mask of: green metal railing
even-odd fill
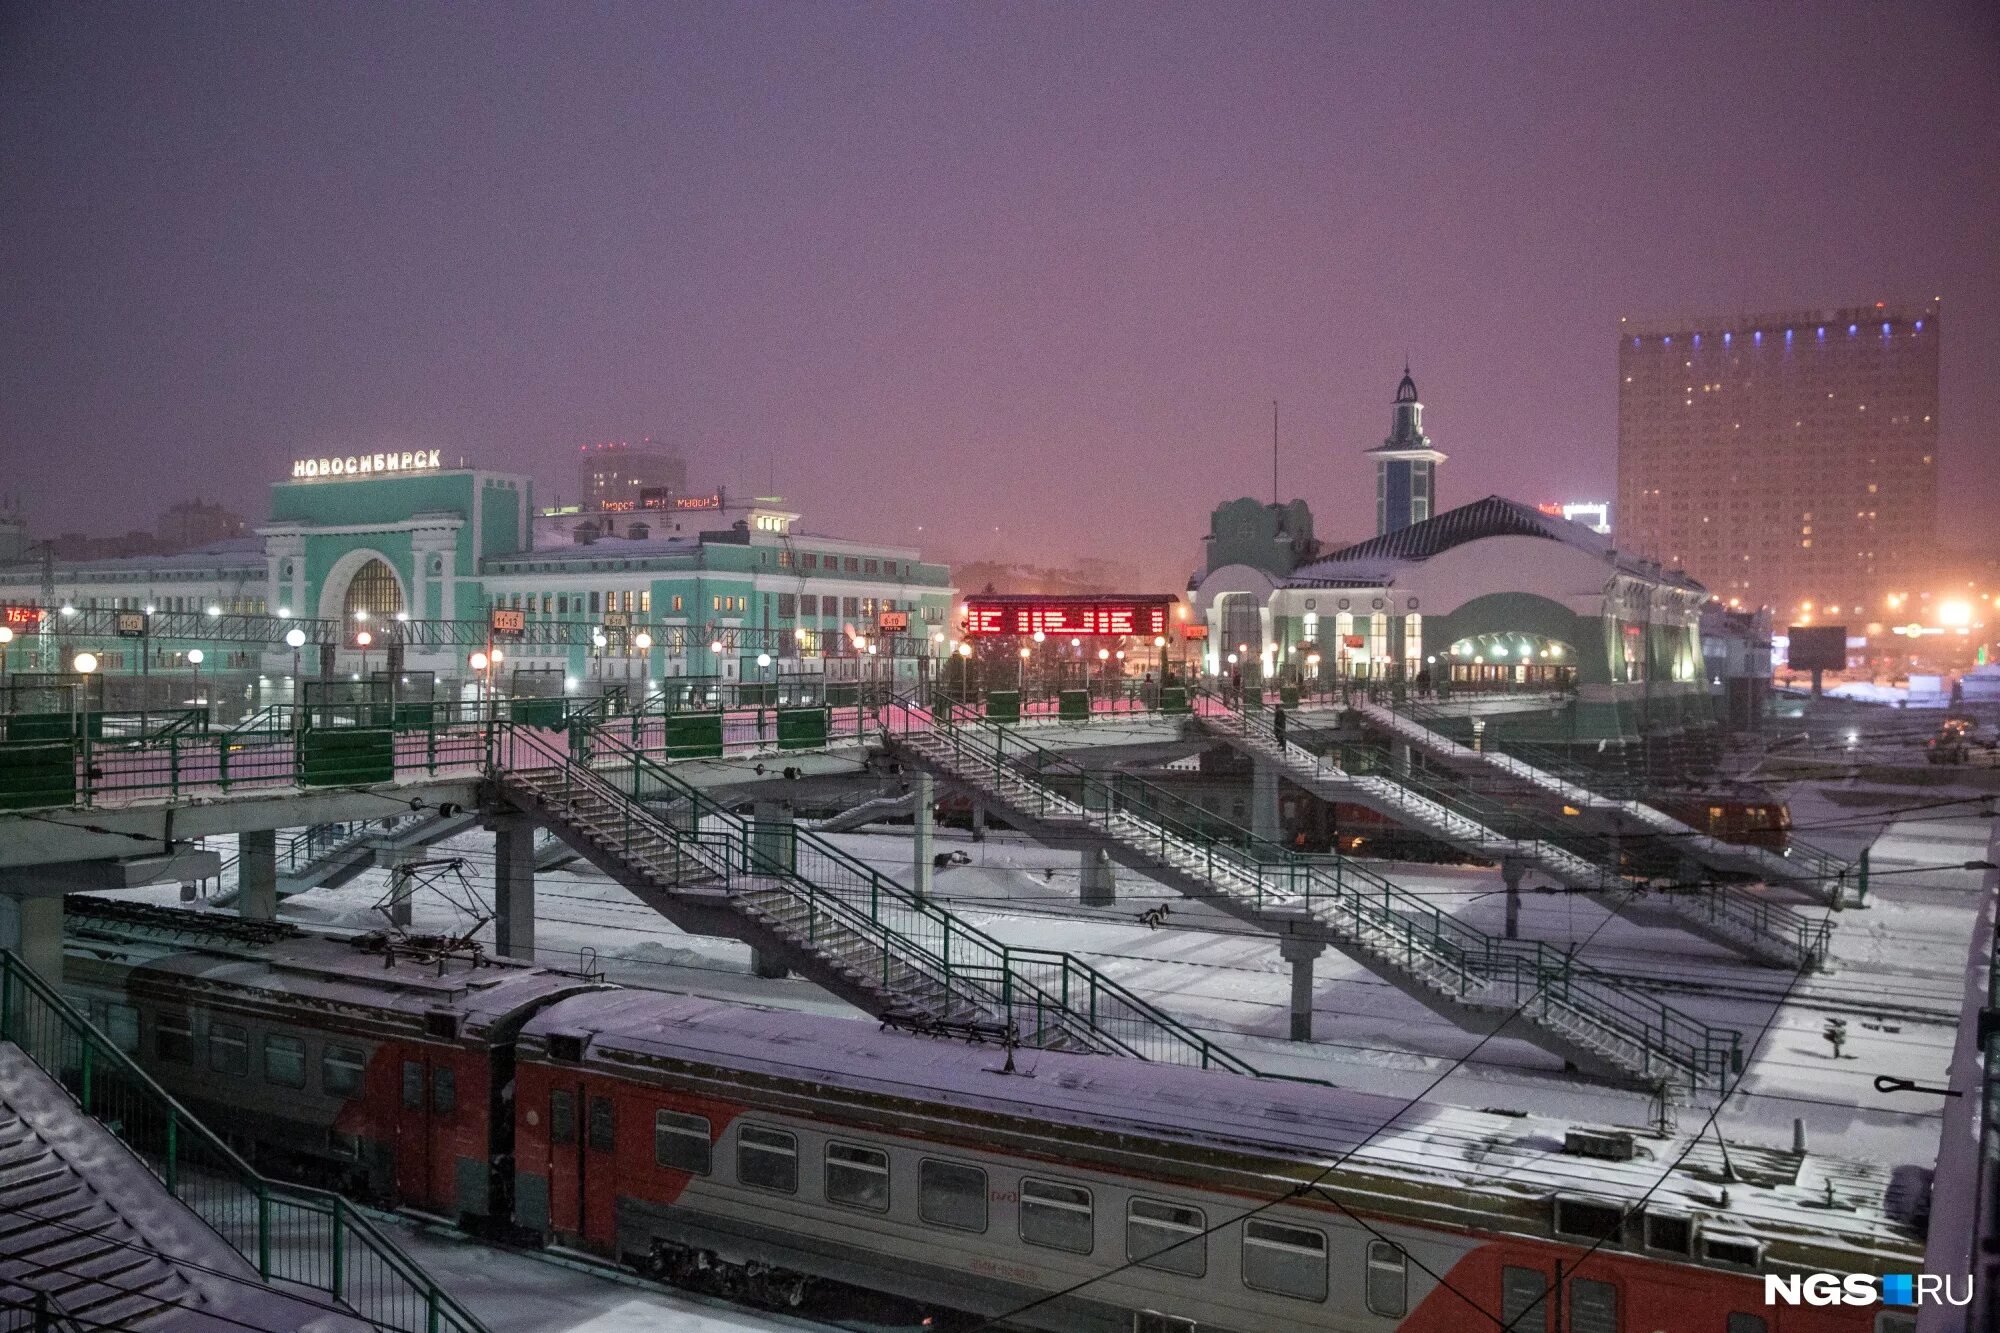
[[[74,1098],[81,1109],[121,1141],[174,1196],[243,1256],[264,1280],[319,1291],[376,1327],[396,1333],[484,1333],[484,1326],[367,1219],[336,1194],[272,1181],[258,1174],[10,951],[0,951],[0,1039],[15,1043]]]
[[[1615,779],[1611,789],[1605,789],[1605,776],[1564,756],[1552,748],[1511,740],[1502,734],[1487,741],[1493,752],[1487,758],[1498,769],[1551,791],[1567,786],[1584,798],[1595,797],[1642,808],[1633,815],[1658,827],[1672,826],[1689,834],[1701,833],[1641,798],[1643,787]],[[1746,845],[1741,849],[1748,857],[1763,853],[1795,865],[1797,877],[1829,886],[1850,882],[1855,872],[1851,862],[1795,837],[1789,837],[1783,850]],[[1444,720],[1435,710],[1413,700],[1392,704],[1394,711],[1427,728],[1435,730],[1434,722]]]
[[[1100,784],[1100,800],[1074,800],[1048,787],[1016,760],[1033,758],[1037,769],[1067,762],[1018,735],[1000,730],[992,741],[978,734],[996,728],[938,727],[935,742],[991,779],[1004,774],[1031,779],[1036,789],[1025,798],[1043,803],[1039,813],[1078,813],[1101,821],[1120,814],[1153,840],[1158,856],[1192,853],[1217,887],[1242,886],[1260,909],[1302,906],[1317,918],[1408,967],[1421,961],[1429,974],[1449,979],[1464,997],[1492,1006],[1520,1006],[1530,1018],[1547,1018],[1558,1008],[1567,1017],[1684,1073],[1692,1083],[1719,1082],[1741,1067],[1741,1033],[1708,1026],[1539,941],[1499,939],[1466,924],[1345,856],[1301,856],[1237,829],[1227,837],[1211,836],[1185,814],[1183,798],[1148,784]],[[1267,723],[1236,710],[1213,710],[1210,717],[1233,717],[1239,726],[1257,728],[1275,745]]]
[[[556,791],[609,791],[618,801],[620,828],[599,832],[616,847],[642,857],[664,841],[699,862],[733,894],[777,886],[808,910],[803,929],[809,946],[858,935],[879,949],[884,982],[894,984],[896,967],[907,967],[967,1006],[1003,1015],[1027,1044],[1046,1045],[1062,1033],[1081,1045],[1152,1060],[1252,1074],[1260,1072],[1067,952],[1008,946],[805,829],[781,835],[730,812],[656,762],[601,734],[573,731],[567,750],[531,732],[502,727],[495,730],[495,776],[504,781],[510,772],[556,778]]]

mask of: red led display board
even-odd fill
[[[881,634],[894,634],[907,633],[910,625],[909,614],[904,611],[883,611],[878,614],[877,623],[877,631]]]
[[[11,605],[0,609],[0,622],[15,631],[38,631],[45,621],[48,613],[44,608],[33,606],[15,606]]]
[[[967,598],[963,631],[966,636],[1017,635],[1031,636],[1039,631],[1049,638],[1095,636],[1158,636],[1167,633],[1169,608],[1173,599],[1166,597],[1023,597],[987,595]]]

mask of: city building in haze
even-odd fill
[[[1407,364],[1392,406],[1392,431],[1383,444],[1368,452],[1376,462],[1377,504],[1377,535],[1387,535],[1429,518],[1435,511],[1436,468],[1447,456],[1432,447],[1430,439],[1422,432],[1422,405]]]
[[[687,493],[687,463],[678,450],[647,438],[635,444],[621,441],[582,446],[579,464],[579,504],[584,511],[609,510],[614,512],[638,508],[642,489],[666,490],[680,496]]]
[[[1619,547],[1686,570],[1729,606],[1774,606],[1782,619],[1818,608],[1873,610],[1881,598],[1921,577],[1934,547],[1940,323],[1937,306],[1874,305],[1621,325],[1619,353]]]
[[[166,553],[187,551],[245,535],[247,528],[243,518],[220,504],[195,499],[175,503],[162,515],[157,532],[160,550]]]

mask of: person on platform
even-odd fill
[[[1274,708],[1272,720],[1273,732],[1279,749],[1282,753],[1286,746],[1287,720],[1286,709],[1280,704]]]

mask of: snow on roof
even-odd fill
[[[998,1049],[914,1036],[836,1018],[660,992],[609,991],[571,997],[539,1013],[522,1035],[584,1034],[589,1058],[630,1056],[707,1064],[875,1096],[888,1096],[1003,1116],[1030,1117],[1109,1134],[1141,1133],[1316,1165],[1343,1159],[1342,1176],[1436,1182],[1477,1195],[1535,1201],[1559,1193],[1635,1205],[1683,1151],[1689,1156],[1652,1194],[1648,1207],[1705,1216],[1712,1227],[1866,1251],[1906,1253],[1917,1244],[1907,1176],[1889,1167],[1738,1145],[1728,1149],[1729,1175],[1719,1145],[1691,1133],[1639,1137],[1641,1156],[1625,1163],[1563,1153],[1568,1121],[1447,1107],[1339,1088],[1271,1080],[1112,1056],[1036,1051],[1016,1053],[1017,1075],[1005,1075]]]
[[[454,959],[441,966],[401,956],[389,967],[385,953],[333,938],[310,934],[256,946],[131,938],[117,924],[70,917],[65,927],[74,937],[87,938],[90,955],[112,965],[260,994],[270,1000],[297,999],[329,1004],[364,1006],[419,1018],[427,1012],[450,1011],[467,1020],[474,1029],[486,1021],[512,1013],[524,1005],[589,984],[578,977],[501,958],[485,958],[476,967],[467,959]]]
[[[252,535],[219,540],[187,551],[169,555],[151,555],[76,561],[58,560],[57,569],[74,575],[96,572],[119,572],[133,570],[181,570],[242,569],[264,571],[266,561],[264,537]]]
[[[1285,582],[1290,586],[1379,586],[1390,581],[1399,570],[1470,542],[1498,536],[1521,536],[1557,541],[1612,563],[1622,571],[1696,590],[1702,587],[1682,573],[1617,553],[1606,537],[1583,525],[1500,496],[1492,495],[1393,532],[1335,551],[1298,567]]]

